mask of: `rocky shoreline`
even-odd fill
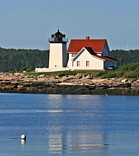
[[[117,78],[101,79],[97,78],[93,78],[93,76],[88,74],[81,74],[65,76],[61,76],[61,77],[57,76],[41,75],[37,76],[27,75],[23,73],[0,73],[0,92],[21,93],[35,93],[56,94],[82,94],[103,95],[139,95],[139,79],[133,79]]]

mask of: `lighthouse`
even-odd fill
[[[49,69],[61,69],[67,67],[67,45],[68,39],[67,39],[65,34],[63,34],[58,30],[56,33],[51,35],[51,38],[49,38],[50,47],[49,60]]]

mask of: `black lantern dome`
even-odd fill
[[[52,43],[64,43],[68,42],[68,39],[67,39],[65,34],[62,34],[59,30],[58,28],[58,31],[54,34],[51,35],[51,38],[49,38],[49,42]]]

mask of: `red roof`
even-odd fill
[[[104,60],[109,61],[114,60],[112,58],[104,56],[94,55],[95,56],[99,58]]]
[[[69,52],[78,52],[84,47],[90,47],[92,48],[94,52],[102,52],[104,48],[105,44],[107,44],[107,40],[105,39],[93,39],[95,40],[87,39],[72,39],[69,46],[68,51]]]
[[[94,55],[95,54],[92,48],[90,47],[83,47],[92,55]]]
[[[106,56],[100,56],[94,53],[93,49],[90,47],[85,47],[90,54],[94,56],[104,60],[109,61],[113,60],[113,58]]]

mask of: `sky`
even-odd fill
[[[44,50],[49,48],[49,44],[48,39],[51,34],[55,33],[58,29],[68,37],[69,43],[71,39],[83,39],[87,36],[90,36],[91,39],[107,39],[110,49],[110,50],[119,49],[139,49],[139,0],[0,0],[0,47],[9,48],[40,49]]]

